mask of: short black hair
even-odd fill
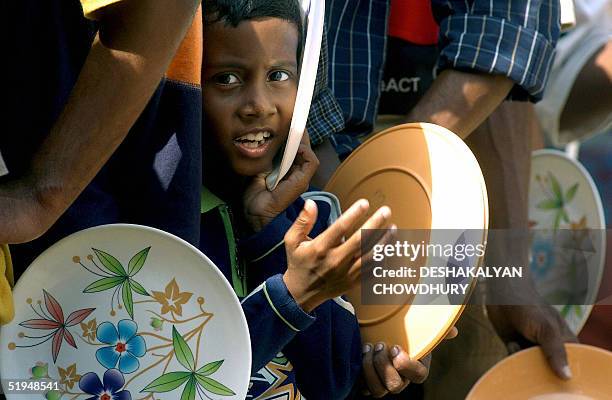
[[[204,0],[203,4],[204,8],[204,25],[210,25],[221,22],[229,26],[236,27],[243,21],[262,18],[278,18],[289,22],[295,25],[298,31],[298,50],[297,59],[299,64],[304,35],[301,10],[298,0]]]

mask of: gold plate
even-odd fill
[[[514,400],[518,399],[533,400],[601,400],[612,399],[612,381],[609,376],[612,369],[612,352],[595,347],[581,344],[570,343],[565,345],[573,378],[567,381],[563,381],[555,375],[549,366],[543,353],[539,347],[535,347],[524,350],[510,356],[501,361],[489,370],[474,386],[468,395],[466,400]]]
[[[485,243],[488,224],[488,207],[485,183],[478,163],[466,144],[453,133],[439,126],[425,123],[412,123],[393,127],[375,135],[366,141],[345,160],[329,181],[326,190],[336,194],[344,210],[361,197],[370,201],[371,212],[386,204],[392,209],[392,219],[399,229],[431,229],[434,236],[436,228],[454,230],[474,229],[483,231],[481,243]],[[459,317],[465,306],[452,302],[410,306],[411,303],[426,304],[412,298],[407,299],[405,305],[361,305],[361,288],[357,287],[346,295],[355,307],[364,340],[374,342],[381,341],[402,346],[412,358],[420,358],[431,351],[443,338]]]

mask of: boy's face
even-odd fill
[[[271,170],[274,157],[283,146],[287,138],[296,96],[298,76],[296,55],[298,43],[298,33],[295,24],[276,18],[243,21],[235,28],[221,22],[207,26],[205,34],[203,73],[203,104],[207,128],[203,134],[213,136],[218,149],[229,162],[234,172],[243,176],[252,176]]]

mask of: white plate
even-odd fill
[[[605,264],[605,221],[601,200],[597,189],[587,170],[577,161],[569,157],[561,151],[546,149],[533,152],[532,160],[529,199],[529,211],[530,227],[536,231],[532,241],[531,258],[531,270],[538,290],[542,296],[557,307],[574,333],[579,333],[587,319],[595,301],[601,281]],[[575,242],[573,247],[584,248],[579,254],[571,250],[566,251],[553,243],[554,231],[558,229],[575,230],[576,235],[571,235],[582,242]],[[575,295],[583,299],[579,305],[568,304]],[[589,241],[585,234],[586,230],[592,230]],[[568,274],[573,274],[576,278],[568,278]]]
[[[274,170],[266,177],[266,183],[269,190],[273,190],[289,170],[296,156],[306,125],[310,109],[311,102],[315,86],[322,40],[325,10],[325,1],[302,0],[301,4],[305,15],[304,22],[306,29],[305,42],[300,71],[300,75],[295,104],[287,141],[280,161],[276,160]]]
[[[49,378],[58,383],[59,392],[48,393],[47,398],[85,399],[100,394],[100,380],[120,400],[128,398],[126,392],[118,396],[119,391],[129,391],[132,399],[179,399],[191,386],[195,392],[184,399],[215,397],[244,399],[247,393],[251,366],[250,340],[246,320],[238,300],[228,282],[210,260],[187,242],[157,229],[134,225],[106,225],[78,232],[53,245],[34,261],[19,280],[14,289],[15,319],[0,331],[0,373],[7,399],[25,400],[45,398],[44,394],[9,394],[8,380],[40,379]],[[176,382],[162,384],[164,380]]]

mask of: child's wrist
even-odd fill
[[[283,276],[283,280],[288,290],[295,302],[299,305],[301,309],[308,313],[310,313],[323,302],[320,298],[320,293],[310,290],[304,285],[299,283],[297,279],[293,279],[288,270]]]

